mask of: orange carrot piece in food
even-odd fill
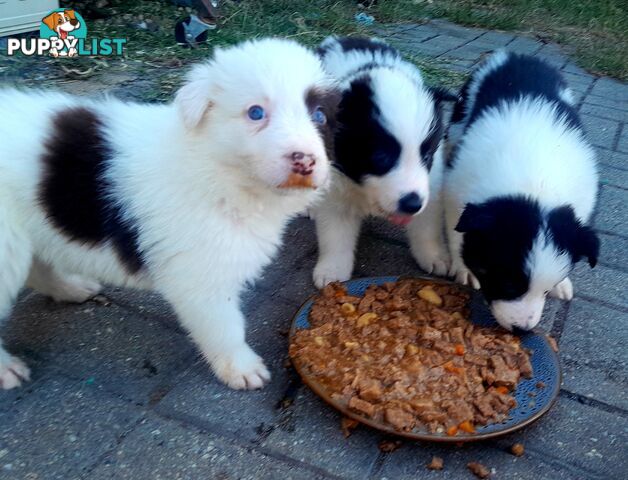
[[[460,423],[459,428],[461,430],[468,433],[475,433],[475,429],[473,425],[470,421],[467,420]]]
[[[446,432],[448,436],[455,436],[458,432],[458,427],[454,425],[454,426],[449,427]]]
[[[442,365],[445,370],[451,373],[458,374],[460,374],[464,372],[464,368],[455,366],[451,361],[449,361]]]
[[[465,354],[465,349],[464,345],[460,344],[456,344],[455,347],[455,354],[461,356]]]
[[[496,387],[497,392],[501,394],[507,394],[509,391],[507,387],[503,386],[498,386],[500,387]]]

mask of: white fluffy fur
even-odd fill
[[[114,100],[94,102],[62,94],[4,91],[0,93],[0,318],[9,314],[13,299],[25,283],[59,300],[83,301],[99,290],[98,282],[154,289],[172,303],[181,321],[221,380],[234,388],[260,388],[270,376],[263,362],[245,342],[245,320],[239,308],[239,296],[246,282],[255,279],[275,254],[288,219],[308,207],[328,181],[329,169],[325,148],[303,99],[310,88],[328,89],[330,84],[315,54],[293,42],[282,40],[262,40],[215,52],[214,60],[195,66],[173,104],[157,106],[122,103]],[[129,275],[109,244],[94,248],[70,241],[50,224],[37,199],[43,167],[41,157],[52,130],[51,115],[79,105],[89,107],[103,119],[116,152],[110,173],[119,187],[115,195],[139,225],[139,242],[147,264],[137,275]],[[297,150],[317,157],[312,179],[319,189],[279,189],[293,167],[286,156]],[[0,347],[0,387],[11,389],[29,376],[25,365]],[[267,120],[254,122],[247,118],[247,109],[256,103],[266,108]]]
[[[321,203],[312,211],[316,221],[319,250],[319,258],[313,274],[314,283],[320,288],[332,281],[344,281],[350,278],[354,263],[354,252],[362,220],[369,215],[385,217],[395,214],[399,199],[406,194],[416,191],[423,200],[423,208],[408,227],[409,237],[416,260],[424,270],[438,274],[446,274],[449,263],[440,228],[434,231],[432,217],[441,215],[442,208],[438,194],[430,200],[430,191],[439,192],[443,166],[442,147],[434,155],[432,173],[421,163],[419,152],[421,142],[428,134],[434,113],[434,102],[416,67],[388,53],[353,50],[345,52],[333,37],[322,44],[328,48],[323,61],[326,69],[339,82],[342,90],[358,77],[368,74],[374,94],[374,102],[380,108],[382,125],[395,136],[403,148],[398,165],[385,175],[367,177],[360,186],[338,172],[333,173],[331,187]],[[355,71],[372,62],[378,65],[365,71]]]
[[[481,203],[493,197],[507,195],[525,195],[537,200],[543,209],[549,210],[566,204],[572,206],[577,219],[584,223],[590,219],[597,192],[597,175],[594,151],[585,140],[581,131],[573,128],[564,120],[555,121],[555,107],[546,101],[524,97],[518,101],[492,109],[472,124],[459,142],[453,169],[448,170],[444,183],[447,231],[452,262],[451,274],[461,283],[480,287],[477,280],[465,266],[460,253],[463,235],[454,230],[466,203]],[[559,298],[570,299],[573,293],[570,281],[566,276],[570,268],[569,259],[542,236],[536,240],[528,259],[531,276],[530,289],[525,296],[515,301],[494,302],[493,312],[500,323],[508,328],[514,325],[524,328],[531,328],[539,322],[547,290]]]

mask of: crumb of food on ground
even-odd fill
[[[539,381],[536,384],[536,388],[539,389],[544,389],[546,386],[545,382]]]
[[[490,470],[479,462],[469,462],[467,465],[468,469],[477,477],[483,479],[489,478],[490,474]]]
[[[558,352],[559,350],[559,348],[557,342],[553,337],[548,334],[546,337],[550,345],[550,346],[554,352]]]
[[[524,454],[525,448],[524,450],[524,445],[520,443],[516,443],[511,446],[510,450],[512,454],[518,457],[522,456]]]
[[[393,440],[387,439],[389,440],[382,440],[378,445],[380,451],[388,453],[393,452],[399,448],[400,448],[402,444],[402,440]]]
[[[359,425],[358,421],[348,417],[343,416],[341,419],[341,429],[345,438],[347,438],[351,435],[352,431],[353,430]]]
[[[99,294],[92,298],[92,301],[102,305],[107,306],[111,305],[111,302],[105,295]]]
[[[431,461],[427,466],[428,469],[433,470],[442,470],[444,465],[444,462],[442,458],[437,456],[433,456],[435,457],[432,457]]]

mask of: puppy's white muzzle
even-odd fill
[[[515,327],[525,330],[530,330],[536,326],[540,321],[544,306],[545,300],[545,296],[533,296],[527,294],[519,299],[510,301],[499,300],[491,302],[491,310],[495,318],[500,325],[509,330]]]

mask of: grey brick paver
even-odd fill
[[[609,149],[613,149],[618,131],[619,131],[620,125],[617,121],[600,118],[587,115],[582,115],[581,118],[588,139],[593,145],[603,147]]]
[[[626,185],[628,185],[628,170],[611,167],[602,164],[599,170],[600,176],[600,183],[603,185],[608,185],[621,188],[625,188]]]
[[[622,152],[628,153],[628,124],[624,124],[623,129],[620,135],[617,147],[617,151],[618,150]]]
[[[219,437],[193,428],[186,428],[176,423],[156,418],[151,418],[146,420],[133,432],[100,464],[85,478],[89,480],[101,480],[110,479],[125,480],[192,479],[287,480],[320,480],[327,477],[297,465],[290,464],[246,447],[227,442]]]
[[[625,236],[628,236],[628,210],[625,205],[628,205],[628,190],[622,189],[607,185],[605,185],[600,189],[598,206],[596,207],[597,212],[594,219],[594,224],[596,228]]]
[[[33,295],[26,298],[24,303],[17,306],[15,313],[4,329],[3,338],[15,354],[28,358],[28,353],[33,351],[38,361],[32,365],[37,368],[37,375],[53,372],[60,372],[83,381],[87,380],[95,386],[114,392],[136,402],[146,403],[152,390],[169,379],[175,373],[186,366],[197,353],[187,336],[166,329],[157,321],[147,318],[141,318],[115,305],[103,306],[91,301],[81,305],[56,304],[40,295]]]
[[[506,448],[502,448],[496,445],[472,444],[457,446],[439,446],[427,444],[407,442],[397,451],[387,456],[382,469],[374,478],[392,480],[441,479],[471,479],[476,478],[468,471],[467,462],[478,461],[493,471],[491,478],[515,480],[581,480],[587,477],[586,473],[578,469],[572,468],[568,469],[547,459],[535,452],[527,451],[523,457],[518,458],[509,453]],[[439,456],[444,459],[444,469],[440,471],[427,470],[426,466],[433,456]]]
[[[570,276],[574,284],[575,296],[589,299],[593,299],[618,307],[628,309],[628,297],[626,293],[628,290],[628,276],[624,271],[609,268],[602,265],[598,265],[591,270],[587,263],[583,261],[577,264],[574,270]]]
[[[311,464],[343,478],[362,480],[367,477],[379,453],[377,442],[382,438],[379,434],[366,428],[357,429],[348,439],[344,438],[340,428],[340,415],[329,407],[309,390],[304,388],[290,409],[290,416],[272,432],[262,443],[265,448]]]
[[[616,152],[604,149],[597,149],[597,154],[598,162],[604,165],[612,167],[616,169],[621,169],[628,170],[628,153]]]
[[[585,100],[585,101],[580,108],[579,112],[583,115],[590,115],[620,122],[628,122],[628,111],[624,110],[620,110],[612,107],[606,107],[593,104],[589,103]]]
[[[514,52],[524,54],[533,54],[539,51],[544,45],[540,42],[532,39],[528,37],[517,36],[512,42],[508,44],[507,49]]]
[[[563,386],[569,391],[628,410],[628,392],[625,387],[628,382],[628,351],[625,347],[625,340],[628,336],[628,313],[615,310],[576,298],[571,304],[565,328],[561,337],[560,347],[561,359],[563,363]],[[610,329],[613,335],[608,335]]]
[[[416,45],[416,52],[436,57],[457,48],[466,43],[466,40],[456,37],[445,35],[441,35]]]
[[[81,381],[68,380],[63,378],[56,378],[40,383],[35,391],[0,414],[0,479],[28,479],[65,480],[77,478],[101,456],[116,445],[119,437],[131,429],[141,416],[140,412],[128,403],[107,395],[94,386]]]
[[[625,448],[628,443],[628,419],[624,416],[589,407],[578,402],[561,396],[551,412],[540,421],[517,433],[504,438],[501,443],[508,445],[517,442],[522,442],[530,452],[543,456],[550,461],[574,466],[590,473],[576,478],[621,479],[625,472]]]
[[[601,242],[600,252],[601,250],[600,261],[607,265],[610,265],[615,267],[624,268],[628,265],[628,238],[615,235],[603,234],[598,234]]]

